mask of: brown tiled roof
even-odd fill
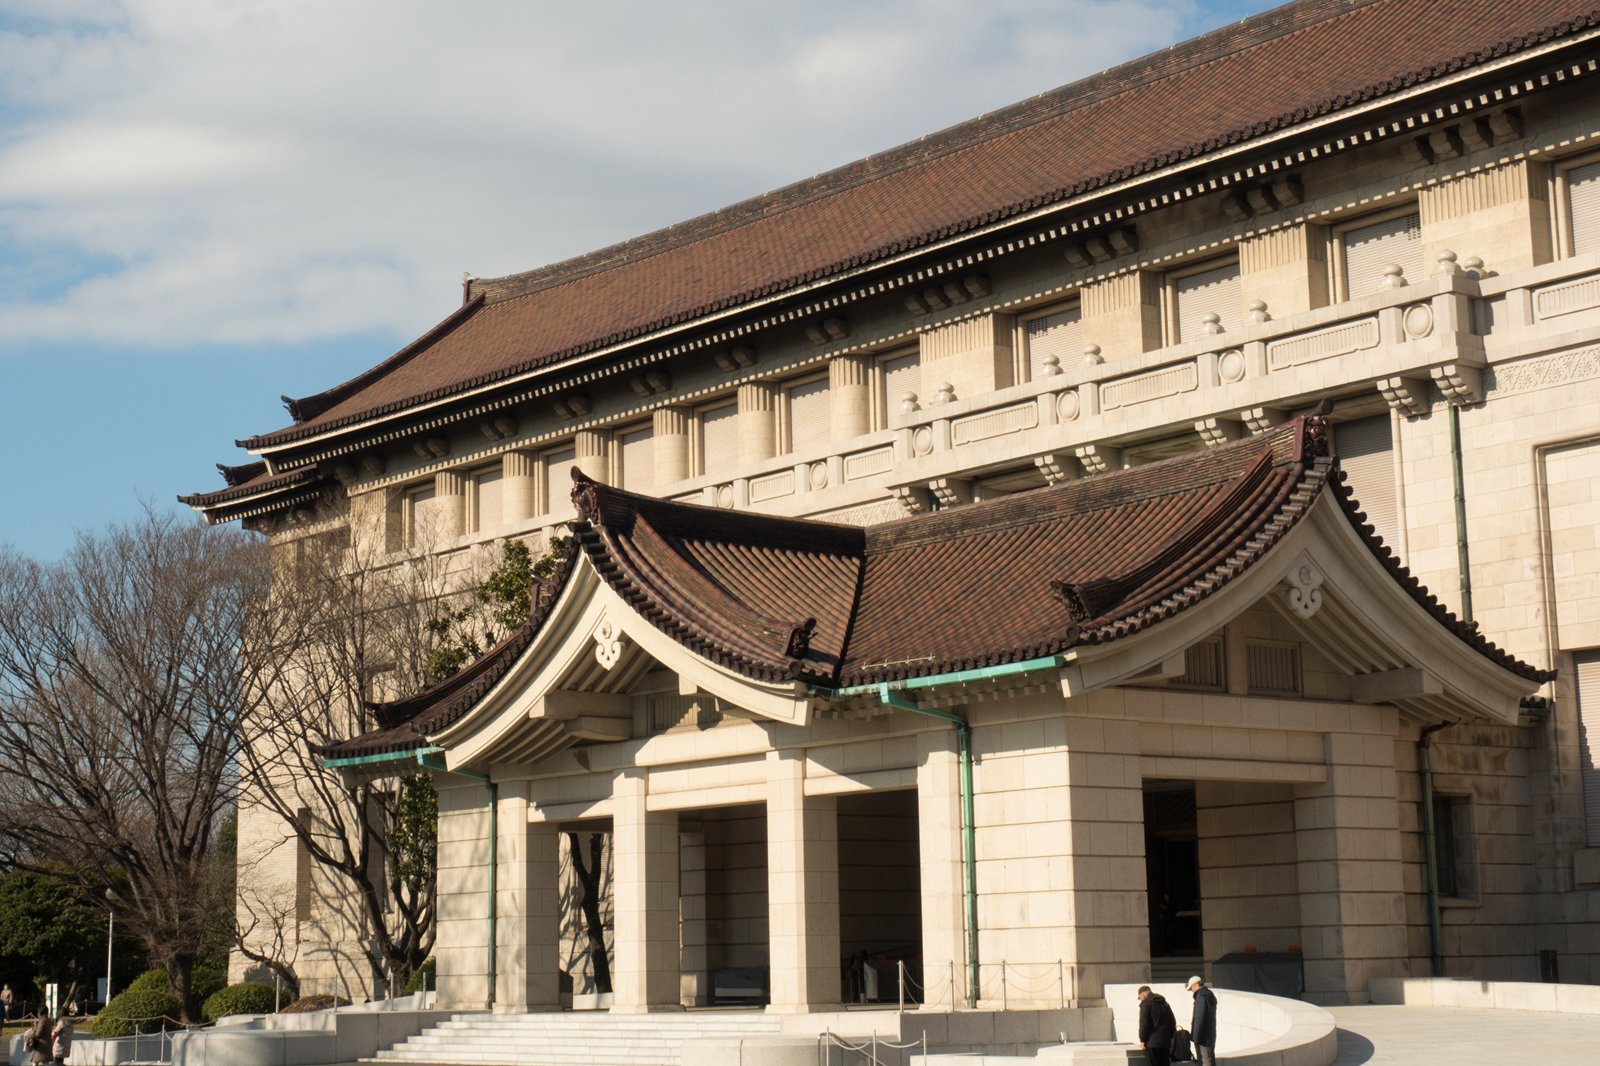
[[[301,486],[309,486],[325,479],[312,467],[269,476],[264,461],[232,467],[217,465],[229,487],[213,491],[177,496],[178,502],[200,509],[211,508],[254,498]]]
[[[1592,0],[1301,0],[876,156],[674,227],[531,273],[474,284],[476,298],[424,337],[370,372],[291,406],[298,424],[241,442],[246,448],[271,447],[479,386],[905,251],[1455,72],[1600,23]]]
[[[1223,587],[1277,545],[1335,479],[1324,420],[1309,416],[1241,441],[1156,463],[864,529],[674,503],[628,493],[579,478],[575,493],[581,517],[572,524],[578,545],[600,576],[643,617],[697,654],[757,680],[797,679],[826,690],[1020,662],[1115,641],[1184,611]],[[338,747],[342,753],[371,750],[373,745],[415,746],[465,713],[534,641],[549,609],[542,605],[528,625],[460,676],[409,701],[382,708],[383,729]],[[1342,486],[1334,488],[1338,505],[1399,583],[1447,629],[1496,664],[1534,682],[1552,675],[1516,660],[1444,610],[1378,541]],[[561,577],[540,588],[539,604],[553,603]]]

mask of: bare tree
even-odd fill
[[[434,940],[436,800],[430,775],[418,771],[396,777],[388,766],[371,775],[339,774],[325,767],[317,749],[364,733],[375,726],[369,701],[408,695],[426,686],[439,649],[452,628],[439,622],[480,578],[485,565],[481,554],[434,552],[421,547],[397,553],[381,551],[333,519],[329,531],[276,546],[272,624],[279,637],[271,645],[283,657],[280,682],[253,702],[244,721],[246,736],[240,762],[245,783],[242,803],[270,811],[336,891],[323,894],[349,906],[335,921],[361,930],[362,951],[375,972],[388,972],[399,985],[429,956]],[[296,635],[291,647],[281,637],[285,632]]]
[[[142,520],[81,536],[60,562],[46,565],[0,549],[0,761],[7,769],[0,777],[0,865],[65,875],[101,899],[109,890],[118,925],[138,932],[152,960],[164,965],[187,1022],[201,1020],[190,977],[214,910],[217,830],[234,801],[241,722],[250,718],[250,700],[274,684],[276,655],[240,657],[245,634],[254,630],[269,587],[264,547],[252,537],[147,511]]]

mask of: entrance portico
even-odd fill
[[[753,981],[774,1012],[807,1012],[839,1006],[859,956],[907,955],[922,986],[911,998],[985,1005],[1099,1001],[1107,983],[1149,979],[1153,947],[1147,872],[1147,783],[1180,782],[1193,807],[1194,943],[1208,962],[1246,947],[1300,952],[1307,995],[1328,1002],[1362,998],[1367,977],[1408,973],[1398,830],[1397,745],[1424,721],[1510,721],[1542,677],[1451,619],[1376,545],[1338,484],[1320,420],[1306,418],[1204,453],[864,530],[656,501],[579,479],[576,549],[536,593],[530,623],[446,686],[385,712],[391,724],[329,755],[393,743],[396,729],[438,753],[450,773],[483,774],[498,785],[497,1007],[521,1010],[554,1004],[559,913],[553,826],[608,818],[614,867],[614,1011],[676,1010]],[[703,811],[759,808],[764,838],[765,925],[716,912]],[[441,813],[441,871],[441,914],[476,914],[470,852],[487,828],[481,785],[450,789]],[[859,920],[870,864],[840,856],[864,838],[917,853],[913,887],[879,881],[898,930],[874,949]],[[461,1006],[483,1001],[481,942],[465,919],[440,924],[440,997]],[[713,947],[738,957],[739,966],[713,963]],[[897,806],[868,798],[915,794]]]

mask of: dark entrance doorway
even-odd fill
[[[1202,930],[1195,787],[1192,781],[1145,781],[1143,794],[1149,921],[1153,979],[1182,979],[1193,965],[1202,956]]]

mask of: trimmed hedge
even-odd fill
[[[244,1014],[258,1015],[275,1013],[277,1003],[277,994],[272,986],[256,982],[245,982],[224,987],[211,995],[203,1002],[202,1013],[205,1020],[213,1022],[226,1017]]]
[[[165,969],[155,969],[142,974],[105,1006],[95,1020],[94,1033],[95,1037],[113,1037],[160,1031],[181,1016],[181,1006],[171,993]]]
[[[96,1037],[128,1036],[137,1032],[150,1033],[177,1024],[183,1009],[170,991],[168,975],[163,967],[143,973],[103,1008],[94,1023],[93,1032]],[[224,987],[225,979],[221,973],[208,967],[195,967],[191,975],[191,982],[197,997],[204,1001]]]
[[[409,995],[426,990],[433,990],[437,988],[435,959],[430,956],[418,967],[413,970],[406,981],[403,991],[403,995]]]

